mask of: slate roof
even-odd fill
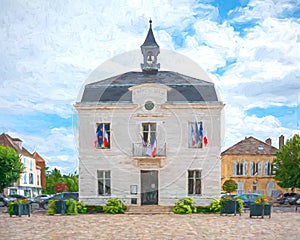
[[[270,145],[251,136],[247,137],[229,148],[221,153],[221,156],[228,155],[255,155],[259,154],[270,155],[276,155],[276,152],[278,149]]]
[[[160,71],[155,73],[133,72],[129,72],[103,80],[93,83],[91,83],[86,85],[82,96],[81,103],[117,102],[132,102],[132,95],[128,88],[138,85],[148,83],[153,83],[165,85],[172,89],[167,93],[167,101],[171,103],[176,102],[187,102],[191,103],[196,102],[218,102],[218,98],[213,83],[191,77],[171,71]]]
[[[17,153],[22,155],[25,156],[29,157],[34,158],[32,154],[25,148],[23,147],[19,147],[19,145],[15,142],[22,142],[21,140],[17,138],[13,138],[8,135],[9,134],[2,133],[0,136],[0,145],[7,147],[14,148]]]

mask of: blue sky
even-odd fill
[[[74,172],[78,166],[75,135],[76,127],[75,111],[73,106],[81,87],[95,69],[104,62],[119,54],[138,49],[144,40],[148,29],[149,18],[153,19],[153,28],[156,39],[161,48],[174,51],[184,55],[198,64],[209,75],[216,85],[225,104],[225,137],[222,144],[223,150],[250,135],[262,140],[271,138],[274,146],[278,147],[278,138],[282,133],[287,139],[299,132],[300,118],[299,102],[300,94],[300,0],[274,0],[188,1],[108,1],[78,0],[60,1],[0,0],[0,130],[23,140],[23,145],[30,151],[38,151],[50,168],[57,167],[64,173]]]

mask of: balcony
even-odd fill
[[[146,153],[147,149],[148,148],[142,145],[144,144],[140,143],[133,143],[133,157],[136,158],[162,158],[166,157],[166,143],[162,144],[157,143],[157,145],[156,156],[154,157],[150,156]]]
[[[133,157],[135,160],[135,164],[137,167],[144,168],[159,168],[163,167],[165,163],[166,153],[166,144],[165,142],[162,146],[161,144],[157,144],[157,149],[155,157],[150,156],[146,154],[147,148],[141,143],[133,143]]]

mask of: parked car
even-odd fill
[[[7,197],[14,198],[14,201],[19,200],[27,200],[29,199],[25,196],[18,194],[9,194],[11,195],[7,195],[9,196]]]
[[[33,199],[32,197],[32,202],[37,203],[39,203],[46,199],[47,199],[53,196],[52,194],[42,194],[37,196],[36,195]]]
[[[279,196],[277,199],[277,203],[282,204],[289,204],[289,199],[294,197],[294,196],[298,194],[295,193],[284,193],[280,195]]]
[[[245,193],[247,194],[243,194],[238,197],[244,201],[244,208],[249,208],[251,204],[253,204],[258,196],[261,196],[261,194],[255,193]]]
[[[15,198],[10,198],[12,197],[5,196],[2,194],[0,194],[0,207],[6,206],[11,202],[15,200]]]
[[[290,196],[287,198],[290,205],[295,205],[298,199],[300,199],[300,194],[295,194],[297,195]]]
[[[78,192],[64,192],[62,193],[58,193],[51,197],[43,200],[40,203],[40,207],[45,208],[43,209],[48,209],[48,204],[50,200],[64,200],[73,199],[77,201],[79,200],[79,196]]]

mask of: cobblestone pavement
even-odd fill
[[[186,215],[168,214],[146,215],[130,215],[88,214],[72,216],[63,216],[59,215],[51,216],[46,216],[44,212],[34,212],[31,217],[25,216],[20,217],[14,216],[11,217],[5,212],[0,213],[0,239],[20,239],[24,240],[31,239],[95,239],[112,240],[116,239],[120,240],[125,239],[156,239],[198,239],[258,239],[287,240],[300,239],[300,212],[273,211],[271,218],[250,218],[248,212],[236,216],[230,215],[226,216],[222,216],[214,214],[196,214]]]

